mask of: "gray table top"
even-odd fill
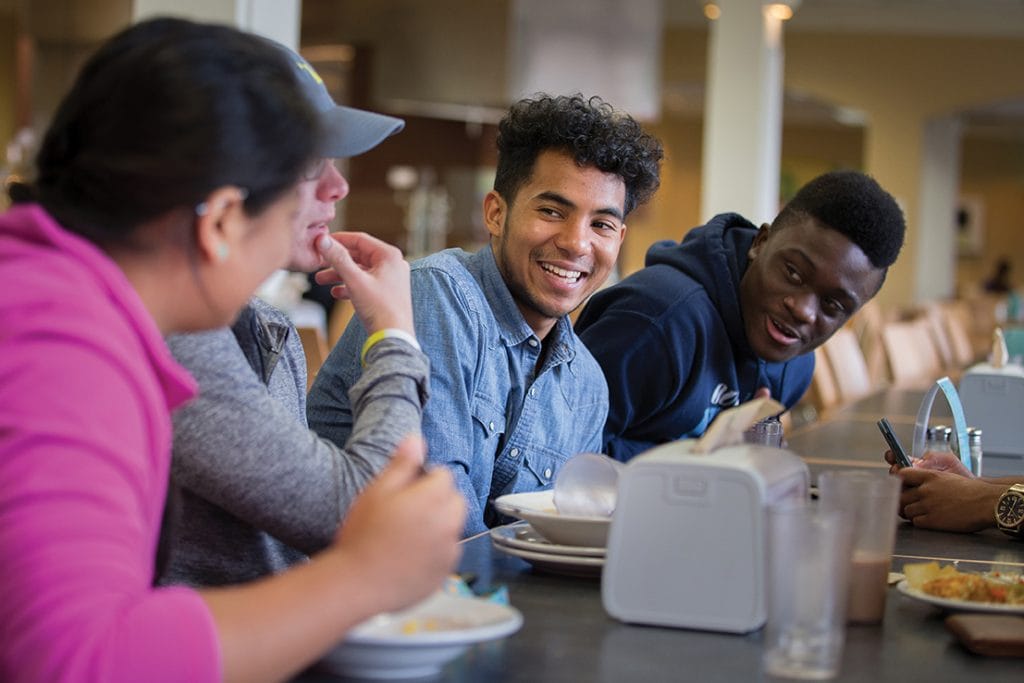
[[[506,639],[477,646],[447,666],[437,680],[462,682],[489,681],[523,682],[636,681],[651,683],[686,680],[723,682],[773,680],[761,671],[762,636],[760,631],[743,635],[630,625],[608,616],[601,605],[600,580],[547,574],[537,571],[524,561],[501,553],[485,535],[467,542],[460,570],[477,575],[476,588],[507,586],[511,603],[525,615],[522,630]],[[881,626],[849,626],[839,681],[938,681],[983,680],[987,683],[1022,680],[1024,660],[978,657],[960,647],[942,623],[946,614],[934,606],[911,599],[890,588],[885,617]],[[989,562],[1013,563],[1024,572],[1024,545],[995,532],[964,535],[925,531],[904,524],[899,528],[894,566],[897,571],[905,562],[934,557],[977,561],[961,567],[973,569],[986,568]],[[322,682],[344,680],[323,672],[306,672],[300,680]]]
[[[476,575],[475,588],[484,590],[498,586],[508,587],[511,604],[524,613],[523,629],[504,640],[478,645],[447,666],[436,681],[491,681],[514,682],[641,681],[648,683],[685,680],[723,682],[773,680],[761,670],[762,632],[741,635],[625,624],[607,615],[602,606],[599,579],[545,574],[521,559],[502,553],[486,535],[465,541],[460,571]],[[907,597],[890,587],[885,617],[881,626],[849,626],[839,681],[942,681],[983,680],[987,683],[1024,680],[1024,660],[978,657],[962,648],[944,626],[945,613],[934,606]],[[822,421],[787,434],[790,449],[807,459],[813,474],[823,469],[846,466],[884,468],[884,443],[874,423],[881,414],[889,416],[899,436],[909,447],[914,419],[924,391],[890,390],[871,395]],[[997,564],[1002,569],[1024,572],[1024,542],[1014,541],[995,530],[967,535],[921,530],[901,522],[897,535],[892,570],[899,571],[905,563],[934,559],[958,563],[964,570],[986,570]],[[309,671],[298,680],[322,682],[342,680],[328,673]],[[933,414],[942,415],[938,401]]]

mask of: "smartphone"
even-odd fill
[[[897,464],[899,468],[910,467],[912,464],[904,449],[895,434],[889,421],[883,417],[877,423],[878,427],[894,455]]]

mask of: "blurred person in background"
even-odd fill
[[[998,294],[1005,294],[1013,290],[1010,275],[1012,268],[1010,261],[1006,258],[999,259],[991,276],[987,278],[983,284],[983,288],[986,292]]]

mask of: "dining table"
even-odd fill
[[[471,577],[473,590],[485,593],[504,586],[510,604],[524,615],[521,630],[505,638],[475,645],[430,680],[457,682],[511,682],[534,683],[699,681],[703,682],[778,681],[763,670],[763,630],[740,634],[626,623],[607,614],[602,603],[600,571],[584,576],[549,571],[506,553],[485,533],[463,541],[459,573]],[[1024,678],[1024,659],[979,656],[962,647],[943,622],[950,613],[889,586],[883,622],[876,625],[848,625],[839,673],[834,680],[879,682],[948,681],[1021,682]],[[886,414],[908,445],[922,391],[886,388],[787,436],[788,448],[805,459],[812,474],[835,467],[884,468],[884,445],[874,421]],[[1024,574],[1024,544],[993,529],[966,535],[921,529],[899,521],[891,570],[899,573],[907,563],[935,561],[966,571],[1000,570]],[[322,683],[351,680],[314,667],[295,680]],[[714,554],[715,546],[692,548],[693,553]],[[934,414],[943,415],[938,400]]]

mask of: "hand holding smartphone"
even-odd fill
[[[893,453],[897,464],[899,468],[912,467],[911,461],[895,434],[889,421],[884,417],[879,420],[877,424],[890,449]]]

